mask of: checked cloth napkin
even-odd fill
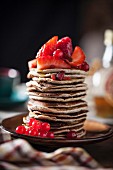
[[[76,148],[72,147],[67,147],[58,149],[53,152],[49,153],[39,151],[33,148],[26,140],[20,139],[11,140],[11,138],[10,134],[4,131],[0,128],[0,170],[80,170],[99,169],[99,170],[103,169],[84,149],[77,147]]]

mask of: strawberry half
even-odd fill
[[[37,59],[34,59],[28,62],[29,71],[31,68],[36,68],[37,66]]]
[[[37,57],[42,56],[52,55],[54,51],[55,49],[56,51],[56,46],[58,38],[58,36],[55,36],[53,37],[43,45],[37,54],[36,58]]]
[[[71,66],[65,62],[65,61],[54,56],[46,55],[48,56],[39,56],[37,59],[37,69],[42,70],[43,69],[58,68],[71,68]]]
[[[61,50],[63,52],[64,56],[64,58],[70,60],[71,58],[72,53],[73,49],[72,46],[72,42],[70,38],[69,37],[65,37],[61,39],[57,42],[56,48]]]
[[[80,65],[84,62],[86,57],[85,56],[84,52],[82,50],[79,46],[76,46],[73,53],[71,57],[72,57],[72,62],[69,63],[73,66],[77,66]]]

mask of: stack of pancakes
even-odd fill
[[[86,121],[86,116],[88,111],[88,107],[86,101],[83,100],[86,94],[87,86],[84,82],[86,76],[86,72],[81,70],[73,69],[47,69],[45,70],[31,69],[28,74],[28,78],[32,79],[30,81],[26,83],[27,88],[27,92],[29,96],[28,107],[29,113],[29,117],[28,115],[27,119],[31,117],[35,118],[44,122],[44,121],[50,123],[51,127],[51,131],[53,131],[55,135],[56,138],[65,138],[68,132],[71,131],[75,131],[77,134],[78,138],[82,137],[85,135],[84,124],[85,119]],[[64,77],[67,77],[67,80],[53,80],[51,75],[59,73],[63,71],[65,73]]]

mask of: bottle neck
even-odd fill
[[[109,68],[112,64],[113,66],[113,45],[111,44],[112,45],[107,45],[105,49],[105,50],[102,60],[102,64],[103,68]]]

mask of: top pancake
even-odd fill
[[[30,72],[34,72],[35,74],[38,73],[43,73],[41,74],[45,73],[43,74],[48,73],[57,73],[61,71],[63,71],[68,74],[75,74],[80,75],[78,74],[83,75],[87,75],[87,73],[85,71],[76,69],[50,69],[40,70],[36,68],[34,68],[30,70]]]
[[[34,71],[36,70],[33,70],[29,72],[27,76],[29,78],[37,77],[44,78],[50,78],[53,73],[38,73]],[[69,73],[65,73],[65,77],[76,78],[80,78],[78,77],[82,78],[80,77],[84,78],[87,76],[84,74],[79,74],[75,73],[71,74]]]
[[[60,80],[54,80],[50,78],[41,78],[33,77],[32,80],[38,82],[38,83],[43,82],[45,82],[55,84],[63,84],[61,85],[67,84],[71,84],[75,83],[84,82],[85,78],[80,78],[82,77],[76,78],[75,78],[68,80],[64,80],[58,81]]]

